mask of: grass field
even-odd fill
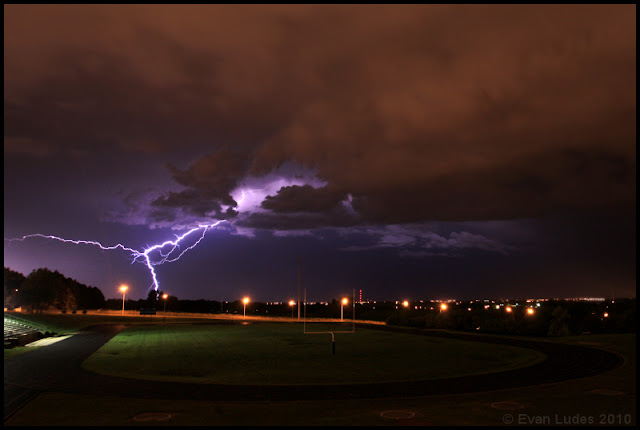
[[[528,349],[378,331],[357,328],[354,333],[335,333],[335,354],[332,354],[331,334],[304,334],[300,324],[262,323],[263,324],[229,325],[174,324],[131,327],[121,332],[83,363],[84,369],[103,374],[143,379],[206,383],[263,385],[324,384],[342,384],[430,379],[491,372],[526,366],[544,358],[541,353]],[[311,326],[306,329],[320,331],[328,328]],[[346,330],[337,326],[332,330]]]
[[[154,399],[43,392],[7,420],[3,425],[53,425],[172,426],[204,425],[209,426],[266,425],[311,425],[330,426],[353,425],[482,425],[527,424],[527,420],[539,418],[558,419],[589,418],[596,425],[627,424],[636,425],[636,334],[611,334],[555,338],[552,342],[579,344],[616,352],[625,358],[624,365],[611,371],[590,377],[525,387],[465,394],[379,399],[272,401],[249,401],[175,400],[168,391],[166,399]],[[317,343],[323,357],[341,359],[341,355],[347,353],[346,335],[337,334],[336,356],[330,357],[330,335],[303,335]],[[73,318],[66,316],[55,323],[59,326],[81,328],[85,317],[77,315]],[[146,421],[150,412],[160,417],[162,421]],[[407,344],[421,336],[408,336]],[[399,339],[400,333],[384,333]],[[285,336],[296,337],[300,335],[294,331]],[[148,362],[161,362],[147,356]],[[503,409],[505,405],[516,405],[511,409]],[[238,329],[258,327],[237,326]],[[143,327],[134,328],[130,335]],[[365,333],[357,327],[358,334]],[[275,350],[280,346],[269,346]],[[173,330],[167,325],[166,330]]]

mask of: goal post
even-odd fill
[[[351,330],[336,330],[314,331],[307,331],[306,308],[307,302],[306,291],[306,287],[304,290],[304,298],[303,302],[304,306],[303,321],[303,334],[331,334],[332,348],[332,355],[335,355],[335,334],[338,333],[351,334],[355,333],[355,289],[353,289],[352,298],[352,319]]]

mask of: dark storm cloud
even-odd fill
[[[5,154],[17,152],[9,142],[39,142],[37,147],[25,145],[24,154],[61,148],[160,155],[173,166],[168,172],[183,189],[165,190],[153,199],[152,211],[155,221],[189,215],[221,214],[222,206],[234,205],[229,192],[248,174],[265,175],[289,160],[313,170],[338,195],[350,194],[361,223],[398,223],[440,219],[494,219],[537,215],[550,211],[635,202],[635,5],[517,5],[317,6],[131,5],[37,6],[5,5]],[[317,191],[303,194],[291,191],[271,195],[264,205],[275,213],[253,213],[244,223],[269,226],[274,214],[287,213],[288,225],[295,225],[293,209],[302,213],[299,225],[354,222],[340,218],[340,204],[328,212]],[[228,145],[242,150],[224,161],[218,150]],[[200,158],[187,164],[171,160],[178,153]]]
[[[246,158],[243,154],[224,148],[198,160],[185,170],[181,170],[169,165],[168,167],[175,181],[187,189],[177,192],[171,192],[153,201],[152,205],[157,207],[174,208],[179,209],[186,213],[203,217],[210,216],[221,219],[222,205],[234,207],[238,205],[230,194],[237,184],[238,179],[243,177],[246,172]],[[225,210],[225,216],[234,216],[234,210],[229,211]]]
[[[366,219],[377,222],[414,222],[426,219],[458,221],[477,219],[492,219],[521,218],[544,215],[569,209],[591,210],[596,208],[625,206],[631,209],[635,204],[635,161],[619,154],[611,153],[605,149],[594,147],[580,150],[560,150],[554,153],[545,153],[515,160],[511,164],[496,165],[491,168],[476,168],[405,186],[402,194],[393,189],[373,192],[361,198],[355,197],[353,207]],[[409,209],[401,212],[399,208]]]
[[[309,185],[298,186],[294,185],[280,188],[275,196],[267,196],[262,203],[262,207],[278,213],[307,212],[321,212],[333,209],[340,204],[346,197],[346,193],[333,191],[329,187],[315,188]]]

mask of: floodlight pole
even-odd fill
[[[298,259],[298,264],[299,272],[298,281],[299,279],[298,288],[298,320],[299,322],[301,317],[300,310],[300,306],[301,286],[301,258],[299,254]]]

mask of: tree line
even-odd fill
[[[28,276],[4,267],[4,305],[11,308],[20,307],[36,312],[53,308],[65,312],[74,312],[78,310],[97,309],[102,308],[105,303],[105,297],[99,288],[85,285],[74,279],[65,276],[56,270],[52,271],[46,267],[33,270]]]

